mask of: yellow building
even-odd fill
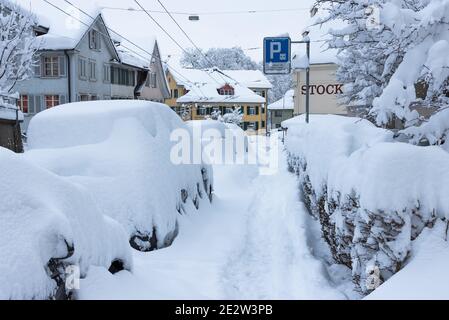
[[[164,102],[175,110],[184,120],[202,120],[210,116],[215,112],[219,112],[223,115],[239,108],[243,114],[243,120],[241,125],[244,130],[252,129],[261,133],[265,132],[267,124],[267,114],[266,109],[268,98],[268,90],[272,87],[270,82],[266,78],[260,71],[248,70],[240,70],[222,71],[218,69],[199,70],[197,69],[182,69],[178,70],[168,70],[167,77],[171,93],[171,97]]]

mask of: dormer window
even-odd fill
[[[225,86],[219,89],[218,88],[218,93],[221,95],[229,96],[233,96],[234,94],[234,88],[227,84]]]
[[[99,32],[95,30],[91,30],[89,33],[89,45],[90,49],[95,50],[99,50],[101,45],[100,34]]]

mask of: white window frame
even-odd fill
[[[92,81],[97,81],[97,64],[95,60],[89,59],[89,80]]]
[[[78,60],[78,74],[80,79],[83,80],[87,80],[88,77],[87,72],[87,59],[83,58],[84,57],[79,57]]]
[[[44,97],[44,104],[45,110],[55,107],[59,105],[60,105],[61,99],[60,95],[54,94],[45,94]],[[52,106],[49,107],[47,103],[48,100],[46,99],[49,97],[51,97],[50,101],[52,102]],[[55,103],[56,101],[57,103],[57,104]]]
[[[59,57],[57,56],[44,56],[42,59],[43,68],[42,69],[42,78],[56,78],[60,77],[60,66]],[[46,71],[47,71],[47,65],[51,66],[50,67],[50,74],[48,75]],[[49,63],[45,60],[50,59]]]
[[[100,34],[97,30],[93,29],[89,31],[89,48],[92,50],[100,50],[101,48],[101,41]]]

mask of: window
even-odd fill
[[[234,95],[234,88],[227,84],[223,87],[219,89],[218,88],[218,93],[221,95]]]
[[[114,84],[128,86],[135,86],[135,72],[131,70],[119,68],[120,67],[111,67],[111,83]]]
[[[59,75],[59,58],[55,56],[53,57],[44,57],[43,60],[43,76],[46,77],[58,77]]]
[[[97,50],[99,50],[101,46],[100,32],[99,34],[99,32],[95,30],[91,30],[89,33],[89,45],[90,49]]]
[[[80,79],[87,79],[87,61],[83,58],[79,58],[78,62],[79,74]]]
[[[60,104],[60,102],[59,95],[45,95],[45,105],[46,109],[48,109],[56,106]]]
[[[179,97],[179,93],[178,89],[174,89],[173,92],[173,98],[178,98]]]
[[[282,117],[282,115],[283,115],[281,110],[276,110],[275,113],[275,117]]]
[[[157,88],[157,74],[153,72],[154,73],[150,73],[150,79],[151,77],[150,83],[151,81],[151,87],[153,88]]]
[[[265,121],[262,121],[261,126],[261,128],[265,128]]]
[[[111,69],[109,65],[105,64],[103,67],[103,81],[106,83],[110,83],[111,81]]]
[[[206,108],[204,107],[198,107],[197,111],[197,115],[200,116],[205,116],[206,114]]]
[[[247,115],[256,115],[256,108],[254,107],[248,107],[247,110]]]
[[[89,79],[92,81],[96,81],[96,62],[94,60],[90,60],[89,63]]]
[[[29,99],[28,95],[21,95],[18,101],[17,100],[17,105],[22,112],[26,114],[30,113],[29,112]]]
[[[229,114],[233,112],[235,110],[231,107],[226,107],[225,111],[224,112],[225,114]]]

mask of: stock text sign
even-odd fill
[[[291,71],[291,39],[288,37],[268,37],[264,39],[264,74],[289,74]]]

